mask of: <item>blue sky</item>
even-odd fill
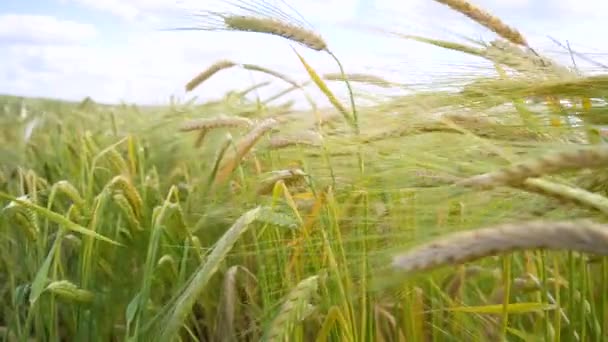
[[[235,69],[217,75],[191,94],[184,94],[184,84],[194,75],[218,59],[227,58],[242,63],[253,63],[272,68],[300,79],[307,78],[288,41],[260,34],[223,32],[161,32],[167,23],[176,25],[187,23],[180,15],[196,8],[216,8],[222,0],[155,0],[18,0],[0,2],[0,79],[0,93],[53,97],[78,100],[88,96],[103,102],[167,103],[172,95],[182,98],[197,96],[201,98],[214,98],[232,89],[243,89],[267,79],[262,76]],[[456,77],[474,72],[486,72],[490,66],[484,61],[420,44],[374,33],[367,29],[371,26],[435,38],[456,40],[459,34],[476,38],[493,39],[492,33],[432,0],[285,0],[301,14],[327,41],[331,49],[340,57],[348,71],[374,73],[396,81],[418,83],[448,75]],[[476,4],[491,11],[522,31],[535,48],[567,63],[569,59],[546,35],[552,36],[564,42],[568,40],[576,51],[587,53],[599,60],[603,59],[602,53],[608,51],[608,44],[602,35],[608,27],[602,17],[608,10],[608,2],[596,0],[476,0]],[[336,72],[336,66],[327,55],[296,47],[319,72]],[[276,82],[263,90],[262,94],[272,94],[285,85]]]

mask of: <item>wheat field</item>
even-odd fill
[[[435,0],[496,34],[495,41],[461,43],[391,31],[395,38],[413,40],[444,51],[472,54],[493,63],[493,76],[459,81],[458,91],[432,89],[387,97],[365,106],[358,101],[358,85],[400,90],[406,86],[371,74],[349,73],[320,33],[262,0],[233,1],[246,11],[232,13],[206,12],[197,15],[193,25],[176,30],[225,30],[277,36],[293,47],[293,57],[307,77],[301,80],[274,70],[271,65],[257,65],[222,59],[202,70],[195,70],[183,87],[193,94],[231,67],[262,73],[283,83],[285,90],[267,99],[251,95],[269,83],[246,85],[215,101],[174,101],[163,107],[101,104],[89,98],[77,103],[48,99],[0,96],[0,337],[8,341],[608,341],[608,155],[604,134],[608,80],[606,74],[589,74],[554,61],[532,48],[522,32],[466,0]],[[339,73],[323,74],[299,52],[305,49],[329,56]],[[296,111],[289,100],[292,94],[303,94],[310,109]],[[310,93],[321,94],[330,106],[319,106]]]

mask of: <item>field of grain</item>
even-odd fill
[[[587,73],[548,59],[530,46],[519,31],[465,0],[436,0],[496,33],[496,41],[459,43],[397,33],[396,37],[480,57],[494,63],[495,75],[463,82],[452,90],[429,90],[386,97],[365,106],[358,99],[357,86],[398,90],[406,87],[373,75],[348,73],[319,33],[255,0],[238,14],[212,12],[200,14],[204,25],[185,29],[243,31],[280,36],[293,47],[293,56],[309,77],[299,80],[273,70],[271,65],[252,65],[222,59],[193,75],[184,87],[192,93],[227,69],[238,68],[268,75],[284,83],[285,91],[264,99],[253,94],[267,83],[233,91],[215,101],[173,102],[163,107],[100,104],[88,98],[78,103],[8,96],[0,97],[0,334],[5,341],[579,341],[608,341],[608,148],[604,140],[608,75]],[[323,75],[297,51],[307,49],[329,55],[339,73]],[[289,100],[292,94],[304,94],[310,109],[296,111]],[[311,92],[322,94],[331,106],[325,108],[316,104]],[[337,96],[337,89],[346,90],[347,97]]]

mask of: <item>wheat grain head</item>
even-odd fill
[[[468,178],[455,184],[465,186],[484,189],[489,189],[500,185],[519,184],[527,179],[555,173],[562,171],[579,169],[604,167],[608,165],[608,147],[604,145],[599,145],[593,147],[558,153],[527,162],[521,163],[505,169]]]
[[[466,0],[434,0],[439,3],[443,4],[459,12],[496,33],[502,37],[518,45],[528,46],[527,41],[519,31],[507,25],[499,18],[474,5]]]
[[[518,250],[531,249],[564,250],[603,255],[608,255],[608,225],[603,225],[587,220],[573,221],[533,221],[518,223],[510,223],[476,230],[453,233],[447,236],[417,247],[394,258],[393,263],[394,267],[406,272],[426,270],[452,264],[459,264],[485,257]]]
[[[190,81],[185,86],[186,91],[191,91],[218,72],[222,70],[230,68],[237,64],[233,62],[228,60],[221,60],[216,62],[206,69],[200,73]]]
[[[261,137],[278,124],[277,120],[270,118],[261,122],[257,125],[246,135],[241,139],[236,147],[236,151],[233,156],[228,157],[219,170],[215,178],[215,184],[220,183],[227,179],[232,172],[237,166],[245,155],[249,152]]]
[[[192,120],[184,124],[180,129],[180,131],[185,132],[199,130],[208,130],[217,128],[228,127],[248,127],[252,126],[252,121],[246,118],[235,116],[219,116],[213,118]]]
[[[321,36],[310,30],[275,19],[250,16],[243,16],[237,15],[235,16],[225,16],[223,19],[227,27],[233,30],[240,31],[263,33],[271,34],[285,38],[301,44],[311,49],[318,51],[327,50],[327,45]]]
[[[323,78],[330,81],[343,81],[348,80],[352,82],[365,83],[374,85],[385,88],[390,88],[392,83],[385,79],[378,76],[364,73],[350,73],[343,75],[339,73],[328,73],[324,75],[323,74]]]
[[[258,195],[262,195],[270,193],[273,189],[275,185],[278,181],[283,181],[287,187],[301,182],[307,174],[300,169],[295,169],[290,169],[284,170],[274,171],[272,176],[262,181],[258,189]]]

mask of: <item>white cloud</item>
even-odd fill
[[[128,1],[114,0],[61,0],[60,2],[64,4],[77,3],[89,8],[100,11],[107,12],[125,19],[131,20],[136,18],[140,12],[139,9]]]
[[[38,15],[5,14],[0,16],[0,43],[20,43],[39,44],[43,43],[58,44],[66,44],[82,42],[93,38],[98,34],[94,26],[65,20],[60,20],[52,16]]]
[[[80,44],[95,35],[95,28],[89,25],[62,22],[49,16],[45,19],[61,23],[62,30],[39,30],[40,25],[30,23],[3,36],[2,31],[13,26],[0,26],[0,60],[0,92],[53,96],[75,99],[91,96],[98,101],[115,102],[122,100],[140,103],[166,103],[171,95],[184,96],[184,85],[193,76],[220,58],[227,58],[237,62],[257,64],[277,70],[299,80],[307,79],[307,74],[291,49],[293,45],[319,73],[336,72],[337,68],[333,60],[325,54],[306,50],[284,39],[261,34],[228,32],[158,32],[150,28],[149,21],[142,25],[141,18],[171,16],[173,11],[190,7],[192,2],[176,4],[176,0],[66,0],[131,20],[129,30],[110,46]],[[351,20],[357,16],[357,7],[367,0],[310,0],[293,5],[306,19],[319,29],[343,63],[347,72],[370,72],[392,80],[413,83],[427,81],[432,77],[458,76],[487,70],[487,66],[480,60],[419,43],[395,38],[388,38],[352,29],[347,30],[337,29],[338,22]],[[492,39],[494,35],[465,17],[431,0],[375,0],[377,12],[374,20],[380,27],[442,39],[454,39],[453,33]],[[529,0],[517,0],[515,4],[492,0],[477,0],[479,4],[501,17],[510,14],[514,26],[522,27],[542,38],[547,30],[558,38],[567,32],[574,38],[591,40],[587,30],[600,21],[571,26],[546,19],[541,23],[515,17],[516,9],[531,6]],[[187,97],[195,95],[203,99],[217,98],[230,90],[246,88],[252,84],[269,79],[258,73],[251,73],[235,68],[216,75]],[[277,80],[272,86],[260,90],[262,94],[271,95],[286,86]],[[346,95],[343,85],[334,83],[336,93],[341,96]],[[324,104],[323,95],[313,88],[310,92]],[[373,13],[365,12],[364,17],[373,17]],[[108,21],[117,19],[108,14]],[[66,39],[74,44],[62,44]],[[22,44],[29,39],[31,44]]]

